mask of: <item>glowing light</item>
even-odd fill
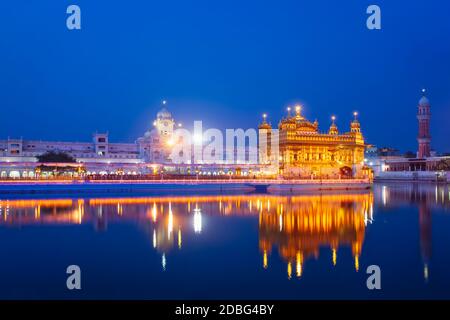
[[[156,248],[157,244],[157,241],[156,232],[154,228],[153,233],[153,248]]]
[[[355,255],[355,269],[357,273],[359,270],[359,256],[357,255]]]
[[[178,123],[178,127],[182,127],[182,123]]]
[[[154,202],[152,210],[152,216],[153,222],[156,222],[157,218],[157,213],[156,202]]]
[[[336,266],[337,260],[337,253],[335,248],[333,248],[332,251],[332,258],[333,266]]]
[[[426,281],[428,281],[429,275],[429,271],[428,266],[426,263],[424,266],[424,271],[423,269],[424,275],[425,282]]]
[[[296,275],[297,277],[301,277],[302,275],[302,260],[300,252],[297,252],[296,257]]]
[[[267,114],[265,112],[263,115],[264,121],[267,117]]]
[[[166,269],[166,258],[164,253],[163,252],[162,259],[162,266],[164,272]]]
[[[195,208],[194,211],[194,223],[193,221],[194,228],[194,232],[197,233],[201,233],[202,229],[202,218],[201,211],[199,208]]]
[[[167,103],[166,99],[165,101],[164,99],[162,102],[163,105],[166,105]]]
[[[291,279],[292,277],[292,266],[291,262],[288,262],[287,269],[288,279]]]
[[[193,136],[193,140],[194,144],[202,144],[203,138],[201,134],[194,134]]]
[[[173,215],[171,207],[171,203],[169,203],[169,209],[168,226],[168,237],[169,241],[171,239],[171,235],[173,231]]]
[[[267,252],[268,251],[264,250],[263,257],[263,268],[266,269],[267,269],[268,265],[268,261]]]
[[[179,229],[178,232],[178,248],[181,249],[182,244],[182,240],[181,229]]]
[[[386,186],[383,186],[382,189],[382,202],[385,207],[387,203],[387,190]]]

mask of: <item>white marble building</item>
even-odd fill
[[[152,128],[145,132],[144,136],[139,138],[133,143],[113,143],[109,141],[108,133],[94,133],[90,142],[70,142],[31,140],[20,138],[8,138],[0,141],[0,177],[31,177],[34,173],[38,156],[50,151],[66,153],[76,159],[76,163],[83,164],[88,173],[114,173],[118,171],[130,174],[151,173],[157,164],[161,165],[168,162],[167,141],[171,136],[176,123],[169,112],[164,107],[157,115]]]

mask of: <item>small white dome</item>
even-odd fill
[[[151,136],[151,132],[150,131],[146,131],[144,135],[145,138],[147,138]]]
[[[157,114],[157,118],[160,119],[171,119],[172,117],[171,113],[165,108],[162,108]]]
[[[427,97],[423,96],[419,101],[419,106],[428,107],[430,106],[430,103]]]

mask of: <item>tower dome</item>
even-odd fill
[[[419,101],[419,106],[425,107],[429,107],[430,105],[429,99],[425,96],[423,96]]]
[[[272,128],[270,124],[266,121],[267,115],[265,114],[263,114],[263,119],[262,123],[258,126],[258,129],[263,130],[263,129],[267,130],[271,130]]]
[[[354,119],[350,124],[351,132],[356,133],[360,133],[361,131],[361,127],[357,117],[358,117],[358,112],[354,111],[356,112],[353,113]]]
[[[172,119],[172,116],[170,112],[164,107],[157,113],[157,118],[160,119]]]
[[[328,134],[333,135],[338,135],[339,133],[337,126],[335,123],[335,118],[336,120],[335,116],[333,116],[331,117],[332,121],[332,125],[331,123]]]

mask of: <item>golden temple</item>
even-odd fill
[[[364,165],[364,156],[365,142],[361,131],[361,127],[355,111],[353,121],[350,122],[350,132],[340,133],[333,117],[328,132],[324,133],[319,132],[319,125],[317,120],[310,122],[301,113],[302,109],[299,104],[295,108],[295,114],[291,116],[291,110],[288,106],[288,115],[278,123],[278,130],[274,130],[266,120],[266,114],[263,121],[259,126],[259,131],[267,134],[267,144],[274,149],[273,144],[270,140],[278,135],[279,154],[276,159],[269,154],[270,161],[278,162],[278,173],[286,178],[328,179],[345,178],[370,178],[371,170]]]

